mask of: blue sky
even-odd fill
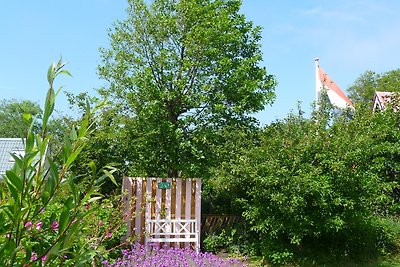
[[[284,118],[291,110],[295,110],[299,100],[304,110],[309,113],[311,104],[315,97],[314,58],[319,56],[321,66],[344,91],[366,70],[372,70],[379,73],[400,68],[400,15],[400,1],[394,0],[304,0],[300,1],[286,0],[243,0],[242,10],[247,18],[263,28],[261,45],[264,55],[263,65],[277,78],[279,84],[276,88],[277,99],[273,105],[256,115],[262,124],[267,124],[274,120]],[[125,19],[126,0],[80,0],[58,1],[50,0],[30,1],[15,0],[3,1],[0,11],[0,29],[1,33],[0,52],[0,99],[28,99],[42,104],[47,90],[46,73],[49,64],[58,59],[61,54],[68,63],[67,69],[73,74],[72,78],[61,78],[56,84],[65,86],[65,90],[74,93],[87,91],[91,94],[95,94],[94,88],[100,87],[103,83],[98,77],[96,69],[100,61],[99,47],[107,47],[109,43],[107,31],[115,21]],[[70,113],[65,95],[60,94],[55,107],[65,113]]]

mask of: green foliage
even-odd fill
[[[29,122],[31,118],[36,119],[40,119],[42,111],[39,105],[30,101],[25,100],[21,101],[13,100],[0,100],[0,137],[7,138],[21,138],[25,137],[30,126]],[[37,123],[32,126],[37,133],[39,130],[39,126]]]
[[[392,92],[400,92],[400,69],[396,70],[392,70],[384,73],[379,74],[372,71],[367,71],[364,73],[348,88],[349,96],[353,102],[364,105],[371,108],[375,91]]]
[[[234,196],[244,196],[246,188],[241,185],[235,186],[229,182],[226,178],[232,175],[239,177],[243,174],[245,161],[244,152],[252,150],[255,147],[260,145],[260,139],[261,129],[255,126],[243,126],[229,126],[216,130],[213,134],[213,142],[208,143],[208,148],[212,151],[210,161],[215,164],[210,164],[210,175],[211,179],[203,183],[202,194],[202,212],[206,214],[220,214],[241,215],[243,211],[242,205],[238,205],[234,200]],[[235,184],[245,182],[236,180]]]
[[[351,258],[360,255],[376,255],[380,253],[391,251],[393,243],[389,229],[377,218],[398,212],[398,200],[392,196],[397,196],[400,144],[400,135],[397,129],[400,122],[400,114],[389,110],[383,113],[371,114],[370,110],[359,110],[350,120],[347,113],[339,114],[332,120],[330,109],[317,112],[311,120],[292,114],[282,121],[278,121],[265,128],[258,143],[252,148],[244,147],[239,154],[216,171],[221,190],[230,192],[232,201],[243,208],[243,214],[254,236],[252,249],[273,263],[283,263],[308,254],[315,250],[331,255],[331,259],[337,257]]]
[[[87,219],[90,232],[86,239],[91,243],[91,248],[96,251],[96,262],[100,264],[104,260],[114,259],[120,257],[120,250],[128,247],[132,240],[120,241],[125,239],[126,230],[125,225],[126,221],[126,217],[123,213],[123,205],[120,194],[119,196],[111,196],[85,207],[93,211],[91,213]]]
[[[100,50],[104,62],[99,68],[100,76],[110,84],[99,93],[114,104],[103,112],[103,126],[112,129],[118,137],[118,145],[110,136],[110,132],[98,137],[99,146],[108,146],[106,139],[113,143],[109,151],[113,157],[117,153],[125,153],[124,162],[118,161],[123,165],[128,167],[132,175],[159,176],[201,176],[211,163],[210,151],[206,148],[212,141],[216,130],[227,125],[249,124],[253,120],[248,114],[261,110],[273,100],[275,79],[259,66],[262,58],[259,42],[261,37],[260,28],[255,26],[239,13],[241,2],[237,0],[154,0],[149,4],[142,0],[129,0],[128,19],[116,23],[110,32],[111,44],[110,48]]]
[[[227,229],[223,229],[220,234],[211,234],[207,235],[205,239],[203,241],[203,247],[205,251],[215,253],[227,248],[229,249],[227,250],[232,250],[233,243],[234,241],[234,237],[236,233],[236,229],[230,229],[229,228],[230,232],[229,234]]]
[[[0,262],[5,266],[40,266],[44,265],[57,266],[81,266],[91,260],[97,254],[88,241],[87,219],[93,211],[85,207],[100,198],[97,192],[99,185],[115,170],[109,169],[108,174],[93,168],[92,179],[85,187],[77,186],[75,182],[75,178],[70,171],[70,168],[87,142],[87,137],[92,130],[91,125],[93,111],[87,108],[80,124],[71,126],[65,134],[64,139],[58,152],[50,155],[49,150],[54,142],[53,136],[48,134],[47,129],[51,115],[54,110],[56,93],[53,87],[54,79],[61,74],[70,74],[63,69],[64,64],[61,60],[51,65],[48,71],[48,80],[49,86],[42,118],[41,132],[37,133],[34,129],[33,120],[30,116],[26,116],[27,120],[31,123],[25,139],[25,154],[21,156],[14,156],[15,162],[13,169],[7,171],[3,178],[5,186],[0,187]]]

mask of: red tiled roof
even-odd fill
[[[374,98],[373,101],[373,111],[375,112],[376,109],[383,110],[386,108],[387,104],[391,103],[392,101],[393,92],[375,92]]]

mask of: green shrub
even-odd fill
[[[232,253],[233,252],[237,252],[237,244],[236,240],[237,236],[235,236],[237,231],[236,229],[232,228],[228,229],[223,229],[219,234],[213,233],[208,234],[204,239],[203,242],[203,247],[205,251],[209,252],[216,253],[222,250],[225,250]]]
[[[90,262],[96,254],[95,247],[91,246],[89,235],[90,231],[88,219],[93,210],[88,209],[88,205],[101,198],[97,191],[101,183],[109,177],[113,180],[112,174],[114,169],[106,167],[100,171],[92,167],[91,180],[84,188],[75,184],[75,176],[70,172],[70,168],[87,142],[87,136],[92,131],[91,125],[94,120],[92,114],[95,112],[88,107],[78,125],[72,125],[66,133],[59,151],[50,151],[53,141],[52,136],[47,133],[47,127],[49,119],[54,109],[56,92],[53,87],[54,79],[61,74],[69,74],[67,70],[63,70],[64,64],[60,61],[50,66],[47,77],[49,85],[42,120],[42,133],[35,134],[33,130],[34,120],[29,114],[24,114],[24,119],[31,125],[25,140],[25,152],[23,156],[12,155],[16,163],[12,170],[8,170],[3,178],[6,186],[0,187],[0,263],[5,266],[40,266],[44,265],[55,266],[81,266]]]
[[[377,114],[357,112],[350,121],[345,114],[334,119],[324,114],[311,120],[295,115],[289,116],[286,120],[276,122],[265,128],[257,145],[243,150],[228,163],[215,172],[222,190],[231,192],[231,200],[243,209],[243,215],[254,238],[251,239],[253,251],[273,263],[283,263],[303,257],[317,258],[316,251],[334,258],[356,259],[365,255],[374,256],[389,253],[394,249],[393,225],[389,224],[380,218],[398,212],[398,204],[392,196],[393,190],[398,187],[397,174],[400,164],[400,135],[398,129],[400,113],[388,112]]]

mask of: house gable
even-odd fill
[[[0,138],[0,177],[4,175],[6,171],[12,169],[15,161],[11,155],[12,154],[14,154],[18,156],[23,156],[25,152],[25,147],[24,140],[20,138]]]
[[[393,93],[391,92],[380,92],[376,91],[374,96],[373,103],[373,112],[380,111],[384,111],[388,105],[392,103],[393,95]]]

